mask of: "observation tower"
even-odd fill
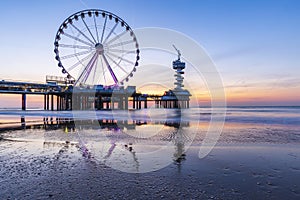
[[[173,62],[173,68],[175,71],[176,82],[174,82],[175,88],[174,90],[179,91],[183,91],[183,86],[184,88],[183,82],[184,76],[183,78],[184,71],[183,71],[185,68],[185,63],[180,60],[181,53],[180,52],[174,45],[173,46],[177,52],[178,54],[178,59],[174,61]]]
[[[175,88],[165,92],[165,93],[162,97],[162,103],[164,108],[189,108],[189,104],[190,98],[189,98],[191,95],[189,91],[185,89],[184,88],[183,82],[184,78],[183,76],[185,67],[185,62],[180,61],[181,54],[179,50],[173,45],[178,54],[178,59],[174,61],[173,62],[173,68],[175,71],[175,76],[174,74],[175,80],[174,84]]]

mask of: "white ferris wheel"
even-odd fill
[[[69,17],[62,23],[57,32],[54,44],[55,59],[58,61],[58,65],[61,69],[63,74],[67,74],[67,78],[76,80],[74,85],[103,85],[107,87],[121,86],[131,78],[138,65],[140,51],[136,36],[133,31],[127,23],[115,14],[103,10],[93,9],[79,11]]]

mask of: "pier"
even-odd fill
[[[106,88],[97,86],[90,88],[75,88],[71,85],[57,85],[50,83],[34,83],[26,82],[8,81],[0,81],[0,94],[15,94],[20,95],[21,101],[21,110],[27,110],[27,95],[39,95],[43,96],[43,100],[44,110],[58,111],[63,110],[87,110],[92,109],[101,110],[122,109],[120,110],[137,109],[147,109],[149,106],[149,102],[154,102],[154,108],[189,108],[189,98],[179,96],[175,96],[175,94],[169,91],[164,93],[163,95],[145,94],[136,92],[135,86],[129,86],[126,88],[122,87],[116,88]],[[130,104],[133,107],[129,107]]]
[[[138,93],[134,86],[129,86],[125,89],[121,87],[116,89],[108,88],[103,88],[99,89],[95,88],[88,88],[74,89],[72,85],[66,86],[62,86],[58,85],[23,82],[4,81],[0,81],[0,94],[16,94],[20,95],[21,101],[21,106],[22,110],[26,110],[27,106],[27,95],[39,95],[43,96],[44,110],[52,110],[50,111],[59,110],[84,110],[91,109],[102,110],[119,109],[123,110],[149,108],[149,102],[154,102],[154,108],[189,108],[189,98],[185,97],[177,96],[169,91],[162,95],[146,94]],[[129,103],[133,107],[129,108]]]
[[[44,96],[44,110],[54,110],[54,95],[58,101],[62,102],[56,104],[58,105],[56,109],[57,110],[62,110],[62,103],[64,101],[63,97],[64,92],[62,87],[58,85],[47,84],[39,83],[24,82],[16,81],[7,81],[3,80],[1,81],[0,82],[0,94],[19,94],[21,99],[21,106],[22,110],[26,110],[27,100],[27,95],[40,95]]]
[[[127,86],[126,88],[123,86],[84,85],[74,86],[76,81],[68,78],[53,76],[46,76],[46,83],[38,83],[14,81],[8,81],[4,80],[0,81],[0,94],[16,94],[20,95],[21,101],[21,106],[22,110],[26,110],[27,106],[27,95],[43,95],[43,100],[44,110],[50,111],[73,110],[111,110],[118,109],[123,110],[134,109],[136,110],[149,108],[149,102],[152,102],[152,107],[156,108],[173,109],[186,109],[190,107],[189,103],[191,95],[189,91],[185,89],[183,84],[185,63],[180,60],[180,52],[174,46],[178,53],[178,59],[173,62],[173,68],[175,71],[175,83],[174,81],[175,88],[164,92],[160,95],[152,94],[144,94],[136,91],[136,86]]]

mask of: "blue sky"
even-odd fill
[[[5,79],[30,80],[44,81],[46,74],[61,75],[54,59],[53,46],[54,37],[59,26],[68,16],[80,10],[91,8],[96,8],[111,11],[125,20],[132,28],[151,27],[160,27],[172,29],[182,32],[192,38],[204,47],[215,63],[223,78],[225,86],[230,94],[246,89],[253,93],[257,87],[261,92],[281,88],[282,95],[290,95],[289,99],[280,101],[286,104],[300,104],[300,96],[295,93],[300,93],[300,61],[299,57],[300,53],[300,13],[300,1],[283,0],[279,1],[274,0],[266,1],[229,1],[213,0],[185,1],[181,0],[149,1],[111,1],[91,0],[15,1],[0,1],[1,10],[0,15],[1,34],[0,41],[0,55],[1,61],[0,78]]]

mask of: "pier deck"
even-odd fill
[[[189,96],[182,97],[166,92],[162,95],[144,94],[136,92],[136,87],[133,86],[114,88],[97,87],[97,86],[81,88],[75,88],[71,85],[60,85],[52,83],[37,83],[13,81],[8,81],[2,80],[0,83],[0,94],[20,94],[22,101],[22,110],[26,110],[26,106],[27,102],[26,97],[28,95],[40,95],[44,96],[44,110],[78,110],[95,109],[99,110],[106,109],[121,109],[128,110],[130,104],[133,109],[137,109],[148,108],[148,102],[153,101],[156,108],[189,108]]]

